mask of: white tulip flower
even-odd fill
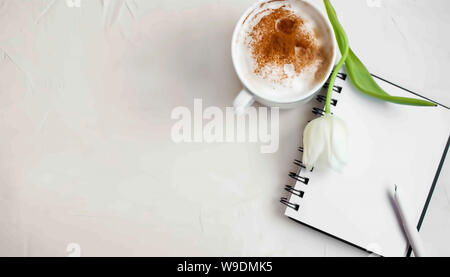
[[[310,122],[305,128],[303,138],[303,146],[304,150],[303,157],[303,163],[308,170],[312,170],[313,167],[319,165],[325,165],[337,171],[341,172],[348,161],[348,130],[344,121],[328,113],[323,116]]]

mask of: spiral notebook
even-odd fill
[[[289,173],[293,183],[285,187],[290,196],[282,198],[281,202],[287,206],[285,215],[297,222],[329,235],[364,250],[383,256],[408,256],[411,252],[393,205],[391,193],[395,184],[401,186],[408,204],[408,213],[411,218],[416,220],[419,230],[422,223],[449,146],[450,124],[450,112],[447,106],[436,103],[439,107],[431,108],[402,106],[383,102],[366,96],[357,91],[344,71],[339,77],[333,89],[335,98],[332,102],[332,113],[346,121],[350,132],[350,142],[351,160],[342,173],[327,169],[317,168],[307,172],[301,161],[303,148],[299,147],[298,159],[293,162],[298,167],[298,171]],[[374,76],[381,87],[393,95],[409,97],[424,97],[378,77]],[[323,115],[326,91],[325,87],[317,97],[317,107],[313,109],[312,118]]]

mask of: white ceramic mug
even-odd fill
[[[327,17],[316,7],[310,3],[302,0],[287,0],[284,2],[291,2],[295,1],[297,6],[301,8],[319,23],[327,29],[332,47],[332,59],[328,69],[326,70],[326,74],[322,81],[318,82],[312,89],[306,92],[301,90],[299,93],[291,93],[287,96],[282,96],[276,93],[263,95],[252,83],[249,79],[253,72],[249,72],[249,68],[243,65],[241,52],[243,51],[238,48],[243,46],[239,44],[239,40],[244,36],[245,22],[251,17],[252,13],[256,13],[264,8],[264,5],[273,3],[273,0],[263,0],[257,2],[248,9],[242,16],[235,27],[232,40],[232,56],[234,68],[244,87],[235,100],[233,105],[237,113],[242,113],[256,101],[265,105],[286,109],[295,107],[302,103],[308,102],[324,85],[332,71],[336,60],[336,43],[334,37],[334,31]],[[278,4],[283,2],[276,1]]]

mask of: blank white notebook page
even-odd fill
[[[312,173],[302,169],[300,174],[310,179],[307,185],[297,181],[295,188],[304,192],[303,198],[292,194],[289,202],[300,205],[298,211],[288,207],[286,211],[287,216],[370,251],[385,256],[406,256],[408,244],[395,211],[391,196],[395,184],[400,186],[408,203],[408,215],[418,223],[442,157],[450,132],[450,111],[442,107],[414,107],[392,104],[368,97],[357,91],[347,76],[347,81],[339,80],[336,84],[343,87],[342,92],[333,95],[338,101],[332,112],[345,121],[349,127],[351,159],[349,163],[341,174],[326,168],[315,168]],[[377,80],[380,85],[389,93],[393,95],[418,98],[404,90]]]

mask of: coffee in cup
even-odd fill
[[[254,5],[243,17],[236,28],[232,43],[233,61],[238,74],[246,88],[236,100],[234,105],[238,109],[244,109],[255,99],[265,104],[273,106],[289,107],[296,103],[309,99],[326,81],[333,68],[335,57],[335,45],[334,34],[330,24],[320,11],[307,2],[298,0],[261,1]]]

